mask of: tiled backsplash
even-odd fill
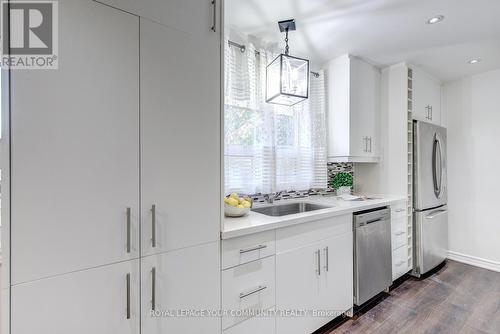
[[[337,174],[340,172],[346,172],[350,174],[354,177],[354,167],[353,163],[329,163],[327,164],[328,168],[328,189],[333,189],[331,183],[332,178]]]
[[[283,192],[275,199],[276,201],[288,199],[299,198],[304,198],[312,196],[326,196],[335,194],[335,192],[331,185],[331,181],[333,176],[340,172],[347,172],[354,176],[354,167],[352,163],[327,163],[328,175],[328,184],[326,189],[322,189],[294,191]],[[254,202],[265,202],[265,194],[255,194],[250,196]]]

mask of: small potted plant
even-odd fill
[[[351,192],[351,188],[353,184],[353,178],[351,174],[346,172],[340,172],[338,173],[332,177],[331,183],[332,187],[336,190],[337,195],[350,194]]]

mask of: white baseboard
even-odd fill
[[[482,268],[498,272],[500,272],[500,262],[485,259],[477,257],[456,252],[452,251],[448,251],[448,259],[463,263]]]

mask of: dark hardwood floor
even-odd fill
[[[487,270],[448,260],[443,267],[424,279],[408,278],[375,303],[359,310],[355,317],[336,325],[336,327],[322,332],[327,334],[348,333],[378,333],[382,334],[395,333],[479,333],[500,334],[500,273]]]

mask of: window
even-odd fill
[[[325,188],[327,181],[326,147],[325,100],[324,75],[320,72],[320,77],[311,77],[309,99],[292,107],[274,105],[265,103],[265,70],[267,63],[276,56],[272,53],[264,51],[256,52],[253,46],[247,45],[246,52],[242,53],[238,48],[227,47],[225,53],[225,153],[225,193],[236,192],[249,194],[260,193],[267,193],[284,190],[303,190],[311,188]]]

